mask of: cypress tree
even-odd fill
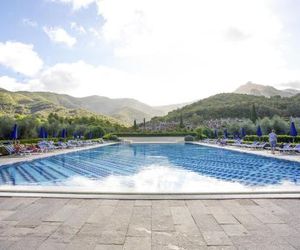
[[[258,118],[258,116],[256,110],[255,104],[253,104],[252,107],[250,114],[250,118],[253,123],[255,123]]]

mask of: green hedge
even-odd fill
[[[284,135],[278,135],[277,138],[279,143],[284,142],[282,143],[293,142],[293,138],[292,136]],[[259,141],[259,137],[255,135],[248,135],[243,139],[246,141],[251,141],[251,142],[255,141]],[[261,137],[260,141],[263,141],[268,142],[269,140],[269,136],[265,135]],[[296,143],[300,143],[300,136],[298,136],[294,138],[294,142]]]
[[[198,135],[194,132],[159,132],[153,133],[155,132],[150,133],[140,132],[128,132],[123,133],[116,133],[117,136],[122,137],[153,137],[176,136],[185,136],[190,135],[194,136]]]
[[[44,140],[40,138],[34,138],[32,139],[23,139],[17,140],[22,144],[37,144],[38,142]],[[68,139],[58,138],[47,138],[47,141],[52,141],[57,142],[61,140],[63,141],[64,140],[72,140],[75,138],[71,137],[66,138]],[[11,141],[13,140],[0,140],[0,144]],[[92,141],[98,140],[96,139],[92,139]],[[89,140],[88,138],[87,140]]]

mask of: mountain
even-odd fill
[[[271,86],[267,86],[258,84],[255,84],[251,82],[247,82],[247,83],[241,86],[234,91],[234,93],[261,96],[269,97],[273,96],[290,97],[300,93],[300,90],[292,89],[279,90]]]
[[[228,93],[218,94],[202,100],[193,103],[182,108],[170,112],[165,116],[152,119],[152,121],[180,121],[181,116],[185,123],[200,124],[204,121],[226,118],[250,118],[250,111],[253,105],[255,105],[258,116],[261,117],[277,115],[284,117],[289,117],[291,116],[300,117],[300,94],[290,97],[284,97],[276,96],[268,98],[263,96],[258,96],[242,94]]]
[[[165,115],[172,109],[180,106],[181,105],[172,105],[160,107],[153,107],[133,99],[125,98],[113,99],[100,96],[90,96],[81,98],[73,97],[68,95],[49,92],[31,92],[23,91],[13,92],[2,89],[0,89],[0,114],[8,112],[22,114],[33,114],[37,113],[42,114],[48,114],[51,112],[55,112],[62,115],[66,114],[83,113],[86,111],[88,113],[109,116],[128,124],[133,124],[134,119],[141,123],[145,117],[149,121],[152,117]]]

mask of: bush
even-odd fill
[[[105,135],[104,134],[103,139],[108,140],[115,141],[119,141],[120,140],[117,135],[115,135],[110,133]]]
[[[155,137],[174,136],[174,137],[178,136],[182,136],[191,135],[196,136],[196,133],[194,132],[183,132],[176,131],[172,132],[131,132],[115,133],[120,137]]]
[[[184,140],[187,142],[196,140],[195,139],[195,137],[191,135],[188,135],[184,137]]]
[[[277,137],[278,143],[288,143],[293,142],[293,137],[288,135],[278,135]],[[251,141],[251,142],[255,141],[259,141],[259,137],[255,135],[247,135],[246,137],[245,135],[244,141]],[[269,140],[269,136],[267,135],[263,135],[260,140],[263,141],[268,142]],[[294,138],[294,142],[296,143],[300,143],[300,136],[298,136]]]

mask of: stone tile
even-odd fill
[[[260,244],[256,243],[257,244],[251,244],[242,246],[238,246],[238,249],[241,250],[294,250],[296,249],[291,246],[286,244],[282,245],[273,245],[263,244],[265,243]]]
[[[287,210],[279,206],[274,202],[273,203],[272,199],[254,199],[253,201],[261,207],[264,208],[269,211],[273,214],[278,215],[287,215],[290,213]]]
[[[24,218],[17,224],[18,226],[29,227],[35,227],[41,224],[44,219],[49,217],[49,215],[50,215],[58,210],[65,204],[67,200],[61,199],[52,199],[48,198],[50,199],[42,199],[34,203],[32,206],[28,207],[29,208],[34,206],[34,204],[37,208],[32,209],[32,211],[28,212],[27,210],[28,215]]]
[[[57,242],[53,240],[46,240],[36,249],[41,250],[58,250],[65,249],[67,245],[66,243],[58,242]]]
[[[232,245],[232,243],[228,236],[226,235],[224,231],[205,231],[203,232],[202,232],[204,239],[206,242],[208,246],[221,246]]]
[[[183,233],[177,232],[152,232],[152,249],[167,249],[169,246],[169,249],[202,249],[203,246],[205,246],[205,243],[202,236],[190,236]]]
[[[44,222],[39,225],[40,226],[35,227],[33,231],[32,230],[33,235],[42,236],[49,236],[56,231],[61,224],[56,222]]]
[[[272,232],[278,236],[295,236],[300,235],[300,232],[296,231],[295,229],[291,227],[286,224],[269,224],[267,225],[272,231]]]
[[[246,215],[250,213],[236,200],[223,200],[219,203],[221,203],[223,207],[225,207],[230,214],[235,215],[241,215],[239,214]]]
[[[5,250],[9,249],[10,245],[11,246],[18,241],[22,239],[19,237],[1,237],[0,235],[0,250]]]
[[[245,206],[257,206],[257,205],[253,200],[249,199],[238,199],[236,200],[240,205]]]
[[[110,230],[106,230],[108,231],[103,231],[99,237],[97,237],[97,243],[106,244],[115,244],[120,245],[125,243],[126,232],[124,231]]]
[[[69,243],[74,236],[76,235],[79,230],[79,228],[67,226],[66,225],[62,225],[58,227],[58,228],[55,232],[50,235],[49,239],[50,239],[54,240],[58,242]]]
[[[95,236],[100,236],[104,229],[103,227],[96,224],[84,224],[81,228],[79,232],[78,231],[78,235],[85,236],[92,236],[97,237]]]
[[[223,230],[212,215],[202,214],[192,214],[193,217],[197,225],[200,230],[200,232],[207,231],[223,231]]]
[[[0,210],[0,221],[5,220],[14,213],[16,212],[9,210]]]
[[[202,200],[187,200],[185,201],[187,206],[192,214],[210,214],[210,211],[208,207],[206,206],[205,205]]]
[[[0,203],[0,210],[17,210],[26,206],[40,199],[41,198],[33,198],[11,197],[13,198],[8,198],[4,200],[4,201]]]
[[[270,229],[263,223],[253,215],[251,214],[234,214],[235,217],[247,230],[252,231],[270,231]]]
[[[249,206],[248,205],[247,210],[257,218],[264,223],[269,223],[269,224],[273,223],[277,224],[281,223],[285,223],[280,219],[280,217],[274,215],[268,210],[258,206]]]
[[[208,250],[234,250],[238,249],[234,246],[212,246],[208,247]]]
[[[164,203],[160,201],[161,202],[157,202],[157,201],[152,203],[152,230],[155,231],[174,231],[174,225],[172,217],[170,210],[170,207],[169,207],[167,202]]]
[[[41,244],[45,241],[46,237],[24,237],[17,241],[12,244],[9,248],[11,250],[15,250],[38,249]]]
[[[123,249],[123,245],[106,245],[100,244],[102,245],[96,245],[95,250],[121,250]]]
[[[152,201],[150,200],[136,200],[134,206],[152,206]]]
[[[138,206],[133,208],[133,212],[131,217],[127,234],[129,236],[145,236],[143,237],[151,236],[151,207],[138,207]]]
[[[222,227],[225,232],[228,236],[244,236],[249,234],[249,233],[246,228],[242,225],[238,224],[234,225],[222,225]]]
[[[183,200],[169,200],[169,206],[172,207],[182,207],[186,206],[185,201]]]
[[[287,236],[282,238],[284,238],[284,240],[297,249],[300,249],[300,237],[298,236]]]
[[[107,223],[107,221],[112,215],[114,211],[115,207],[116,206],[101,205],[92,213],[91,214],[88,218],[86,222],[88,223],[95,224],[99,224],[103,225]]]
[[[98,238],[97,237],[81,235],[75,235],[71,240],[71,242],[67,244],[66,248],[64,249],[69,250],[83,250],[81,249],[88,250],[92,250],[96,248]]]
[[[35,229],[29,228],[15,227],[11,227],[1,233],[0,236],[5,237],[20,237],[29,236],[33,234],[34,230]]]
[[[47,218],[44,219],[44,221],[55,222],[63,222],[73,215],[73,213],[80,207],[77,205],[67,204],[60,209],[51,215]]]
[[[151,238],[149,237],[126,237],[125,243],[123,249],[126,250],[142,250],[140,249],[147,250],[151,250]]]
[[[219,224],[236,224],[240,223],[230,214],[226,213],[213,213],[213,215],[216,220]]]

